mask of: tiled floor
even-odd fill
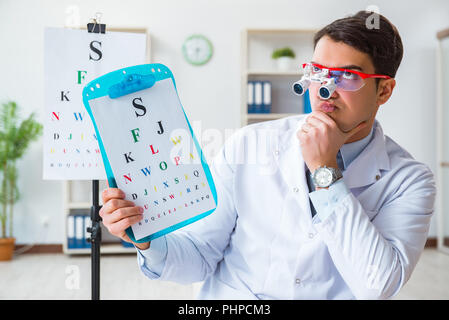
[[[91,273],[90,256],[68,256],[61,254],[25,254],[16,257],[11,262],[0,262],[0,299],[90,299],[91,295],[90,279]],[[101,299],[195,299],[200,284],[186,285],[147,279],[139,272],[135,255],[103,255],[101,259]],[[449,255],[439,252],[434,249],[425,249],[412,277],[395,299],[449,299]]]

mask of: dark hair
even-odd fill
[[[375,68],[375,73],[387,75],[394,78],[401,62],[403,54],[403,47],[401,38],[396,28],[388,19],[381,15],[373,12],[365,11],[360,11],[354,15],[339,19],[326,26],[315,34],[314,39],[314,49],[317,43],[323,36],[327,36],[337,42],[342,42],[360,51],[369,55]],[[371,19],[378,19],[378,25],[370,26]]]

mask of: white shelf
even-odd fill
[[[292,86],[293,82],[300,79],[303,74],[301,64],[310,60],[313,54],[313,37],[317,30],[313,29],[258,29],[250,28],[242,31],[241,40],[241,127],[256,122],[273,120],[298,114],[303,113],[303,100],[292,92]],[[271,82],[271,113],[259,113],[261,114],[248,113],[247,99],[248,89],[248,81],[267,81]],[[285,71],[277,70],[271,55],[274,49],[287,46],[291,47],[294,51],[296,56],[290,70]]]
[[[302,72],[300,71],[293,71],[295,70],[287,71],[265,70],[250,70],[246,72],[247,77],[248,76],[297,76],[298,78],[302,76]]]
[[[71,202],[73,203],[68,203],[66,204],[68,209],[90,209],[92,207],[92,203],[86,202]]]
[[[287,117],[292,116],[297,114],[293,113],[247,113],[246,115],[248,120],[272,120]]]
[[[100,248],[100,253],[103,254],[123,254],[136,253],[136,249],[133,247],[126,247],[122,246],[120,243],[115,244],[107,243],[106,244],[102,244]],[[91,252],[91,248],[64,248],[64,252],[67,254],[74,255],[81,255],[90,254]]]

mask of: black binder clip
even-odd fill
[[[99,12],[97,12],[95,16],[95,18],[91,19],[94,21],[92,22],[87,24],[87,29],[88,33],[100,33],[104,34],[106,30],[106,24],[102,24],[100,23],[100,19],[102,14]]]

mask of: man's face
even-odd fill
[[[353,136],[346,143],[356,141],[361,139],[369,134],[379,106],[378,91],[376,88],[376,80],[372,78],[367,78],[363,87],[356,91],[347,91],[337,88],[328,100],[321,99],[318,95],[319,83],[314,82],[309,86],[311,106],[313,111],[322,111],[321,106],[326,103],[334,104],[336,108],[330,112],[326,112],[336,123],[341,131],[348,131],[354,128],[363,121],[367,121],[369,125]],[[312,61],[326,67],[346,68],[370,74],[375,74],[374,67],[369,56],[342,42],[336,42],[329,37],[324,36],[317,43],[313,56]]]

